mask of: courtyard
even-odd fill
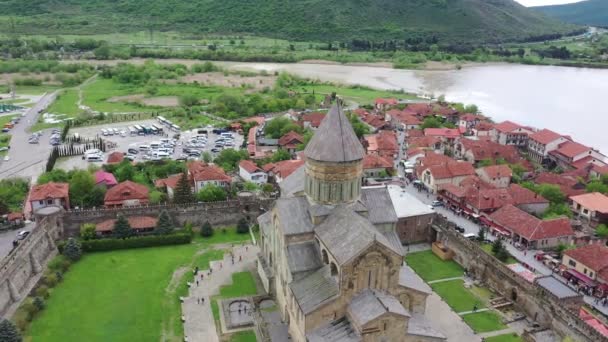
[[[32,322],[25,334],[28,341],[183,341],[185,327],[190,319],[188,310],[181,303],[180,298],[189,298],[198,288],[213,292],[216,285],[222,296],[238,296],[257,293],[252,273],[244,270],[234,274],[234,286],[219,288],[225,279],[218,277],[196,287],[192,279],[193,269],[197,268],[204,270],[223,259],[225,264],[228,253],[250,243],[250,235],[237,235],[233,226],[224,233],[218,229],[211,238],[196,237],[191,244],[183,245],[92,253],[86,255],[66,273],[63,282],[55,288],[46,303],[46,308]],[[242,331],[227,337],[230,341],[247,342],[257,340],[251,331]],[[215,325],[212,319],[210,325],[196,320],[196,325],[206,325],[215,332]],[[209,305],[199,306],[196,311],[211,310]],[[240,262],[244,269],[252,258],[242,258],[248,262]],[[256,250],[247,245],[252,253]],[[186,324],[181,321],[186,315]],[[226,272],[233,272],[226,267]],[[190,298],[196,303],[195,297]]]

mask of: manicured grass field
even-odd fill
[[[196,232],[195,242],[206,245],[217,244],[223,244],[228,243],[232,244],[249,242],[251,238],[250,234],[240,234],[236,232],[236,226],[229,226],[231,227],[219,228],[214,230],[214,234],[210,237],[201,237],[200,232]]]
[[[431,284],[432,289],[456,312],[472,311],[475,304],[477,304],[478,309],[485,307],[485,304],[468,290],[463,287],[463,280],[452,280],[449,281]]]
[[[257,288],[253,276],[250,272],[246,271],[244,272],[234,273],[232,276],[232,284],[230,285],[220,287],[220,294],[211,298],[212,312],[215,320],[220,320],[219,311],[219,306],[217,300],[220,299],[248,296],[257,294]]]
[[[493,256],[494,256],[494,254],[492,250],[492,245],[487,243],[481,245],[482,249],[487,253]],[[509,256],[509,257],[505,263],[506,265],[518,263],[518,260],[513,257],[514,256]]]
[[[335,92],[347,100],[351,100],[363,105],[364,104],[373,104],[374,100],[380,97],[387,98],[410,99],[417,99],[413,95],[389,91],[372,89],[364,87],[358,87],[354,86],[352,87],[341,85],[312,85],[300,87],[310,92],[314,91],[318,94],[330,94]]]
[[[463,276],[464,269],[454,261],[443,261],[430,250],[425,251],[407,254],[405,259],[407,263],[423,280],[428,281],[457,277]]]
[[[208,261],[222,258],[223,251],[213,250],[194,257],[203,244],[194,243],[189,245],[173,246],[127,250],[88,254],[67,272],[64,281],[55,288],[47,303],[47,307],[32,323],[25,335],[33,341],[160,341],[179,341],[183,340],[183,327],[180,321],[181,311],[179,296],[187,293],[186,281],[194,265],[204,268],[208,267]],[[182,266],[188,267],[178,277],[173,277],[174,272]]]
[[[248,331],[243,331],[232,334],[230,338],[230,342],[255,342],[257,341],[256,336],[254,332],[250,330],[246,330]]]
[[[523,342],[522,338],[515,334],[503,334],[505,335],[500,335],[492,337],[488,337],[484,339],[487,342]]]
[[[463,320],[476,332],[474,333],[480,333],[500,330],[508,328],[502,323],[499,315],[491,311],[484,311],[486,312],[481,312],[469,314],[462,316]]]
[[[77,89],[66,89],[59,94],[55,100],[47,110],[49,113],[58,114],[64,114],[70,117],[74,117],[82,111],[77,107],[78,97],[78,93]]]

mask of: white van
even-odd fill
[[[84,152],[85,155],[89,155],[94,154],[98,155],[102,154],[102,151],[98,149],[89,149]]]
[[[109,128],[107,130],[107,134],[110,136],[114,135],[114,133],[113,129]]]
[[[146,151],[150,149],[150,146],[146,145],[140,145],[139,148],[140,151]]]
[[[108,135],[108,131],[105,129],[101,129],[102,134],[103,136],[107,136]]]
[[[155,154],[155,156],[161,159],[168,158],[170,157],[169,153],[165,152],[160,152],[159,150],[159,152]]]
[[[120,133],[120,132],[117,128],[113,128],[114,133],[115,135],[119,135]]]
[[[155,141],[150,143],[150,148],[153,149],[158,149],[160,146],[160,142]]]

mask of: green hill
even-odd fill
[[[0,10],[1,16],[0,31],[14,31],[22,33],[76,33],[80,34],[124,32],[143,29],[170,30],[195,33],[248,34],[297,40],[313,40],[317,41],[361,39],[380,40],[435,35],[441,40],[476,41],[501,41],[522,39],[526,37],[573,31],[574,27],[562,23],[526,8],[511,0],[197,0],[0,0]]]
[[[588,25],[608,27],[608,0],[588,0],[581,2],[563,5],[533,7],[533,9],[566,22]]]

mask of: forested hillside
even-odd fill
[[[492,41],[521,40],[529,37],[573,31],[573,26],[567,25],[528,9],[511,0],[197,0],[26,0],[0,0],[0,31],[5,32],[28,33],[80,33],[84,34],[122,32],[145,29],[160,30],[171,30],[196,33],[251,34],[297,40],[333,41],[347,41],[353,39],[385,40],[435,36],[441,41]]]
[[[608,0],[589,0],[581,2],[563,5],[548,6],[534,7],[533,9],[566,22],[588,25],[601,26],[608,27]]]

